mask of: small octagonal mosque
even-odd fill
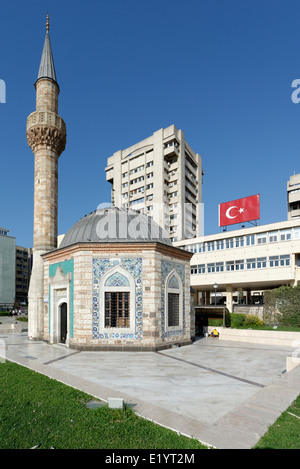
[[[117,350],[154,351],[172,346],[189,344],[194,333],[194,316],[191,312],[190,295],[190,258],[192,254],[179,248],[173,246],[167,234],[149,217],[136,211],[113,207],[106,209],[98,210],[81,219],[67,232],[58,248],[43,255],[44,265],[44,306],[43,339],[50,344],[61,343],[71,348],[82,350]]]

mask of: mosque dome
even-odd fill
[[[99,209],[80,219],[65,235],[58,249],[61,249],[79,243],[150,243],[157,242],[172,246],[168,233],[157,224],[153,219],[142,213],[131,209],[122,209],[115,207],[109,207],[107,208]]]

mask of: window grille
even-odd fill
[[[130,327],[129,300],[130,296],[130,292],[105,292],[105,327],[110,328],[123,328]]]

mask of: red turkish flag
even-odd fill
[[[248,221],[257,220],[260,218],[260,198],[259,194],[247,197],[224,203],[219,204],[219,226],[225,226],[244,222]]]

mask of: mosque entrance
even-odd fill
[[[60,305],[60,342],[64,344],[66,343],[67,329],[67,302],[66,304],[65,302]]]

